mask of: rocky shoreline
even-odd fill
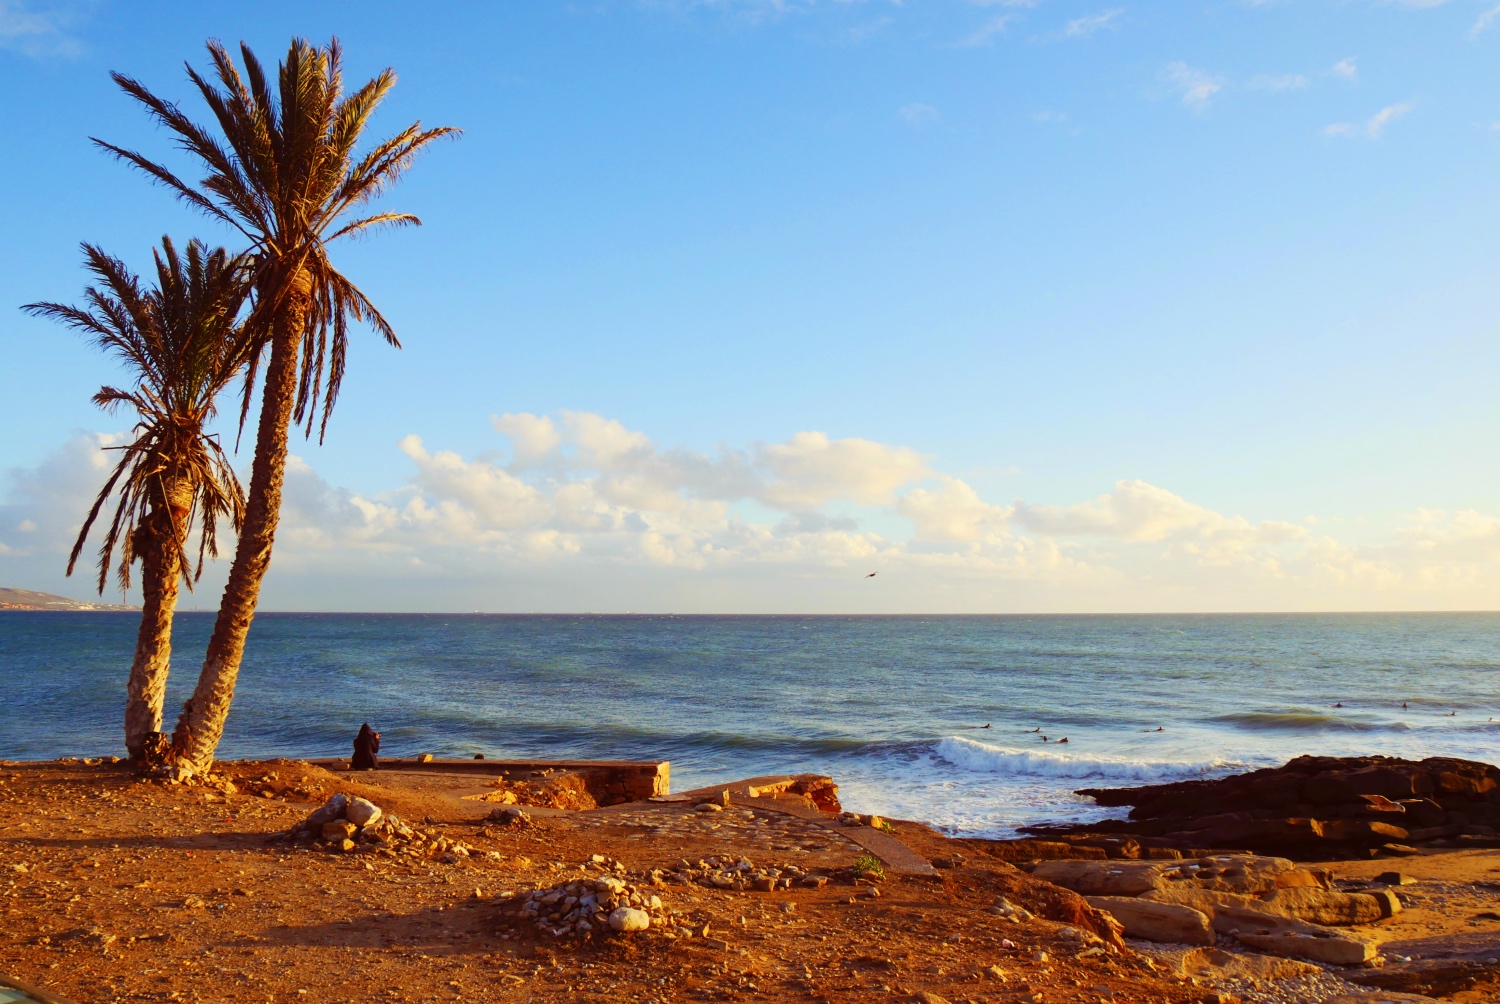
[[[921,824],[843,811],[833,780],[807,775],[762,778],[580,810],[556,806],[575,775],[548,767],[491,781],[435,766],[361,774],[300,761],[221,763],[209,777],[142,780],[120,763],[0,764],[0,972],[89,1004],[177,1000],[642,1000],[913,1000],[931,1004],[1285,1004],[1411,1000],[1489,1001],[1499,997],[1500,911],[1486,876],[1500,872],[1500,853],[1486,848],[1417,848],[1410,857],[1358,843],[1356,859],[1312,863],[1270,853],[1157,845],[1158,837],[1109,829],[1000,842],[947,837]],[[1307,769],[1307,758],[1283,767],[1283,777],[1327,778],[1385,769],[1411,780],[1426,772],[1437,805],[1488,804],[1490,767],[1364,759]],[[1183,796],[1138,789],[1111,796],[1147,811],[1117,825],[1205,818],[1180,811]],[[475,797],[498,791],[535,800],[530,806]],[[1447,775],[1474,779],[1462,792]]]
[[[1081,825],[1026,827],[1023,832],[1083,847],[1096,847],[1113,857],[1138,857],[1156,852],[1194,853],[1196,849],[1237,848],[1311,861],[1349,858],[1373,854],[1409,856],[1419,848],[1500,847],[1500,769],[1485,763],[1447,758],[1413,761],[1384,756],[1332,757],[1302,756],[1283,765],[1218,779],[1122,788],[1079,790],[1105,807],[1131,807],[1128,818]]]

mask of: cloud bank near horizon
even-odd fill
[[[911,447],[805,431],[779,442],[702,451],[663,447],[614,419],[588,412],[493,415],[500,451],[471,458],[432,446],[413,433],[397,445],[413,466],[407,483],[369,497],[331,484],[299,457],[289,462],[282,522],[265,604],[279,609],[512,610],[614,610],[698,612],[965,612],[1139,610],[1451,609],[1500,607],[1500,517],[1469,510],[1418,509],[1384,532],[1353,541],[1324,532],[1318,519],[1290,522],[1224,514],[1142,480],[1122,480],[1093,498],[1063,505],[992,501]],[[117,434],[78,433],[35,468],[9,471],[6,502],[0,505],[0,582],[83,595],[90,579],[63,580],[61,569],[84,513],[107,472]],[[199,588],[200,604],[212,607],[226,566],[222,559]]]

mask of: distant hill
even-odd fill
[[[14,610],[27,611],[103,611],[122,612],[139,610],[137,607],[74,600],[52,594],[4,587],[0,587],[0,611]]]

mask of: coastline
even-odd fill
[[[934,867],[904,870],[888,865],[879,879],[853,871],[870,851],[810,798],[733,786],[728,809],[698,813],[695,797],[577,809],[524,806],[530,822],[506,826],[489,815],[515,805],[455,797],[440,773],[355,775],[302,761],[221,761],[209,783],[168,784],[138,779],[122,764],[55,761],[0,764],[0,871],[9,885],[1,902],[0,972],[83,1002],[199,999],[219,1001],[403,999],[866,1000],[1092,1002],[1319,1001],[1352,987],[1333,966],[1318,975],[1250,983],[1180,971],[1156,946],[1132,941],[1120,952],[1079,897],[996,857],[989,841],[946,837],[920,822],[892,821],[877,832]],[[638,934],[555,938],[515,921],[517,897],[596,873],[595,855],[661,900],[680,922]],[[451,861],[361,851],[343,854],[279,838],[336,790],[368,798],[390,813],[466,849]],[[1432,895],[1454,904],[1455,889],[1500,872],[1500,851],[1462,850],[1402,861],[1403,869],[1429,872]],[[716,861],[805,872],[826,881],[764,891],[674,880],[682,864]],[[1372,928],[1372,936],[1388,940],[1415,931],[1500,932],[1500,922],[1474,922],[1434,903]],[[1389,862],[1328,863],[1351,875]],[[563,789],[543,776],[530,797]],[[998,913],[1002,899],[1020,912]]]

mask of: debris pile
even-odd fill
[[[323,786],[305,777],[295,777],[290,780],[282,780],[278,772],[270,771],[259,777],[243,782],[247,793],[267,799],[279,797],[311,801],[322,795],[325,790]]]
[[[658,895],[647,892],[614,875],[605,874],[595,878],[583,878],[532,891],[515,901],[519,905],[513,916],[516,922],[527,923],[551,937],[586,936],[606,930],[625,933],[673,927],[681,918],[667,909]],[[501,926],[511,926],[505,919]]]
[[[680,861],[674,876],[680,884],[712,887],[721,889],[771,891],[791,888],[794,884],[806,887],[821,887],[829,882],[826,875],[814,874],[794,864],[786,864],[757,867],[746,858],[713,857],[693,862],[684,859]]]
[[[341,792],[334,795],[290,830],[273,838],[318,847],[340,853],[365,852],[388,856],[434,859],[447,864],[456,864],[479,852],[434,830],[413,827],[364,798],[351,797]]]

